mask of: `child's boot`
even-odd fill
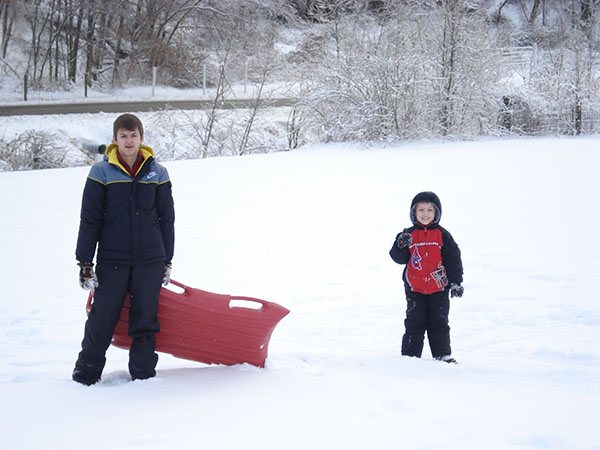
[[[450,355],[445,355],[443,356],[435,357],[435,359],[441,361],[449,363],[457,364],[457,361]]]

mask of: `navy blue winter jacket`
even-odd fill
[[[92,262],[98,245],[97,262],[107,262],[135,264],[164,260],[167,264],[172,260],[174,248],[174,206],[169,176],[167,170],[155,161],[153,149],[146,146],[140,146],[144,161],[133,179],[117,159],[117,147],[112,143],[107,149],[103,161],[96,164],[91,168],[83,193],[79,232],[76,251],[76,259],[81,262]]]

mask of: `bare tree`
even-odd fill
[[[574,36],[581,36],[587,45],[582,45],[576,41],[574,44],[575,53],[574,80],[574,134],[579,135],[585,130],[583,125],[585,104],[593,96],[594,82],[593,84],[594,76],[595,54],[593,42],[593,34],[594,6],[592,0],[582,0],[577,2],[574,2],[572,12],[574,24]]]
[[[459,32],[461,25],[460,21],[462,16],[460,9],[462,6],[461,0],[443,0],[443,14],[444,18],[441,45],[440,79],[441,83],[440,114],[440,123],[443,135],[449,134],[452,127],[456,77],[456,61],[459,42]]]
[[[526,18],[529,25],[533,25],[537,18],[540,12],[540,7],[542,0],[533,0],[533,4],[532,4],[530,12],[528,14],[527,4],[527,0],[521,0],[521,4],[523,12]]]
[[[8,45],[12,36],[15,21],[16,13],[16,9],[13,1],[5,0],[0,3],[0,16],[2,37],[0,43],[2,58],[6,58],[7,51]]]
[[[428,136],[473,135],[494,132],[502,100],[493,89],[499,77],[498,58],[494,37],[486,31],[484,15],[463,9],[464,2],[448,0],[441,2],[420,3],[413,5],[398,5],[385,20],[364,15],[346,16],[337,28],[339,39],[329,30],[336,25],[332,22],[323,31],[323,39],[330,39],[313,52],[313,71],[307,90],[290,120],[289,126],[293,145],[297,142],[300,135],[318,134],[323,140],[355,140],[412,139]],[[321,58],[314,58],[315,53],[324,53]]]
[[[502,9],[508,4],[510,0],[502,0],[499,5],[498,7],[496,19],[496,22],[499,23],[501,19]]]
[[[262,96],[263,89],[267,80],[270,69],[270,61],[266,60],[263,65],[262,70],[261,78],[259,82],[258,89],[255,95],[252,107],[250,109],[250,113],[247,119],[238,149],[238,153],[241,155],[245,153],[247,149],[253,125],[258,115],[264,100]]]
[[[80,4],[78,0],[65,0],[65,14],[66,18],[65,35],[64,37],[66,42],[67,52],[67,72],[68,80],[75,84],[76,81],[77,71],[77,67],[81,38],[83,17],[84,13],[84,7]]]
[[[87,24],[85,44],[86,53],[85,62],[85,74],[86,78],[85,82],[91,87],[92,79],[96,79],[96,74],[93,73],[94,61],[94,46],[96,31],[96,23],[98,19],[98,13],[91,8],[88,7],[86,15],[87,17]]]
[[[114,58],[113,56],[112,79],[112,85],[113,87],[121,85],[120,70],[120,61],[122,57],[122,45],[124,37],[123,35],[125,20],[125,16],[122,11],[119,14],[118,28],[116,34],[116,42],[115,46],[113,50]]]

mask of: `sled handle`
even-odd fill
[[[262,305],[261,309],[270,305],[270,302],[264,300],[251,297],[239,296],[230,296],[230,302],[236,300],[248,301],[252,302],[259,303]]]
[[[229,302],[237,300],[246,301],[258,303],[262,306],[257,310],[262,310],[268,307],[272,307],[272,302],[252,297],[242,296],[229,296]],[[170,283],[184,290],[184,292],[188,292],[194,289],[186,285],[175,280],[171,279]],[[216,295],[225,296],[221,294],[211,294],[213,295]],[[212,293],[208,293],[206,294],[210,294]]]
[[[86,313],[88,316],[91,310],[94,297],[94,290],[92,289],[89,294],[88,299],[86,303]],[[171,279],[170,282],[171,283],[183,289],[187,291],[191,289],[187,286],[175,280]]]
[[[91,290],[86,304],[86,313],[88,316],[91,310],[94,294],[94,290]]]
[[[271,303],[269,302],[264,300],[251,297],[241,296],[230,296],[230,300],[241,300],[254,302],[259,303],[263,306],[267,306]],[[193,289],[184,284],[172,279],[170,279],[170,283],[186,291]]]
[[[251,297],[239,296],[231,296],[231,299],[234,300],[242,300],[251,301],[255,302],[260,303],[264,306],[266,306],[270,304],[270,302],[264,300]]]
[[[179,282],[173,279],[170,279],[170,283],[182,289],[184,289],[184,291],[188,291],[190,288],[182,283]]]

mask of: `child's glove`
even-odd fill
[[[460,284],[452,283],[451,282],[450,289],[450,294],[451,298],[456,297],[462,297],[463,293],[464,293],[464,289]]]
[[[412,242],[412,235],[405,231],[403,232],[398,234],[396,240],[397,247],[401,249],[405,247],[410,245]]]
[[[98,285],[98,281],[97,277],[94,272],[93,267],[93,263],[89,262],[84,262],[86,263],[79,262],[78,265],[80,268],[79,279],[79,283],[82,288],[86,290],[94,290]]]
[[[167,263],[165,266],[165,268],[163,280],[162,282],[163,286],[167,286],[170,282],[170,278],[172,265],[171,263]]]

